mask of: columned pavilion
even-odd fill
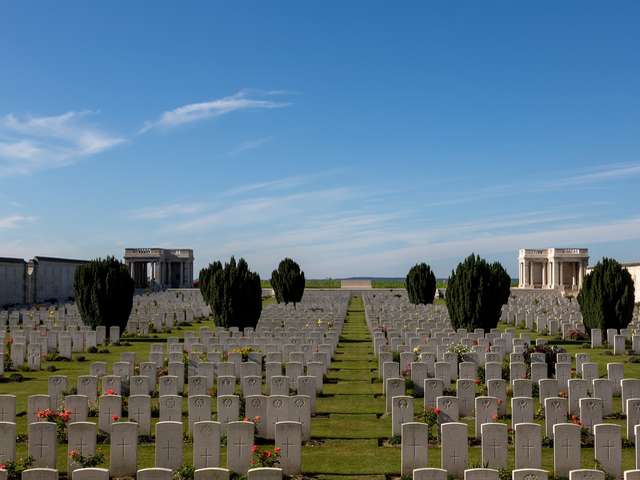
[[[193,284],[193,264],[194,258],[192,249],[133,248],[125,248],[124,262],[135,282],[136,288],[156,287],[163,288],[191,288]]]
[[[550,248],[546,249],[519,249],[519,288],[530,288],[573,290],[579,290],[587,271],[589,257],[587,248]]]

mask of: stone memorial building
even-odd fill
[[[589,261],[588,248],[548,248],[546,249],[519,249],[519,288],[536,289],[577,290],[581,288],[584,277],[587,273],[588,259]]]
[[[193,266],[194,258],[192,249],[133,248],[125,248],[124,262],[135,282],[136,288],[152,287],[157,288],[191,288],[193,284]]]

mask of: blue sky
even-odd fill
[[[124,247],[194,247],[197,269],[213,260],[242,255],[265,277],[284,256],[296,258],[310,278],[362,275],[399,276],[417,261],[427,261],[443,277],[471,251],[502,261],[515,277],[518,247],[588,246],[594,261],[606,254],[623,261],[640,260],[640,56],[640,2],[557,2],[153,2],[57,2],[3,2],[0,11],[0,256],[30,257],[40,255],[89,258],[111,254],[122,257]]]

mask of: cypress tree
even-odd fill
[[[135,284],[126,266],[113,257],[102,259],[98,258],[78,267],[75,272],[74,283],[75,300],[84,323],[94,328],[98,326],[119,326],[122,331],[126,327],[132,307]]]
[[[242,258],[237,262],[233,256],[223,267],[221,262],[215,262],[206,268],[206,272],[201,271],[199,276],[205,302],[211,307],[216,325],[226,328],[231,327],[243,328],[256,326],[262,310],[262,289],[259,275],[249,270],[247,262]]]
[[[222,264],[218,261],[212,263],[207,267],[202,269],[199,273],[199,288],[202,294],[205,301],[208,305],[212,305],[211,290],[211,283],[216,272],[222,269]]]
[[[293,304],[295,309],[296,303],[299,303],[303,297],[305,285],[305,277],[304,273],[296,262],[289,258],[285,258],[279,264],[277,270],[273,270],[271,278],[271,286],[273,287],[276,299],[278,303]]]
[[[589,332],[594,328],[599,328],[604,331],[609,328],[621,329],[626,328],[632,319],[635,299],[634,284],[631,274],[615,260],[604,257],[584,279],[582,287],[577,299],[580,305],[585,327]]]
[[[482,328],[486,331],[496,327],[500,318],[501,308],[508,300],[509,296],[511,279],[499,263],[489,264],[478,256],[471,253],[452,273],[449,279],[446,292],[447,307],[453,328],[460,328],[469,329]]]
[[[414,304],[432,304],[435,296],[436,282],[436,278],[429,265],[420,262],[410,269],[406,277],[406,288],[410,303]]]

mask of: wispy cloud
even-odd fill
[[[547,185],[551,187],[579,186],[584,185],[634,177],[640,175],[640,163],[633,164],[616,164],[604,166],[600,166],[593,169],[590,172],[564,178],[549,182]]]
[[[173,203],[154,207],[147,207],[135,210],[129,212],[129,218],[134,219],[154,220],[180,216],[192,215],[200,212],[205,208],[205,204],[201,203]]]
[[[487,200],[491,200],[499,198],[512,197],[517,195],[548,192],[571,187],[577,188],[585,186],[605,183],[640,176],[640,162],[630,164],[623,164],[601,165],[572,174],[568,172],[556,172],[557,178],[553,180],[546,180],[534,177],[528,179],[526,183],[515,182],[506,184],[501,184],[464,191],[458,189],[454,194],[448,185],[437,200],[430,202],[430,206],[446,206],[464,204]]]
[[[26,116],[21,118],[11,114],[0,118],[0,175],[28,174],[41,170],[66,166],[74,163],[80,159],[103,152],[123,142],[124,139],[101,130],[87,123],[85,118],[94,112],[84,111],[79,112],[72,111],[56,116]]]
[[[285,195],[260,197],[241,201],[202,215],[198,217],[171,227],[175,231],[196,231],[214,227],[221,227],[255,225],[267,223],[282,219],[286,219],[296,215],[302,215],[307,214],[320,206],[342,202],[349,198],[353,197],[353,192],[348,188],[335,188],[323,189]]]
[[[25,224],[30,223],[36,220],[36,217],[20,215],[12,215],[4,217],[0,217],[0,229],[14,229],[22,226]]]
[[[260,138],[246,141],[229,151],[229,155],[235,156],[236,155],[246,151],[257,149],[263,145],[271,141],[273,137],[264,137]]]
[[[331,169],[323,172],[319,172],[303,175],[297,175],[259,182],[250,183],[231,188],[222,193],[222,197],[240,195],[260,191],[270,191],[291,189],[303,185],[307,184],[319,179],[334,176],[345,172],[343,169]]]
[[[168,111],[163,112],[157,120],[146,122],[140,133],[144,133],[153,129],[166,129],[193,122],[221,116],[236,111],[254,109],[267,109],[282,108],[290,105],[290,102],[274,101],[268,97],[275,95],[269,92],[261,94],[257,91],[241,90],[233,95],[209,101],[196,103],[187,104]]]

